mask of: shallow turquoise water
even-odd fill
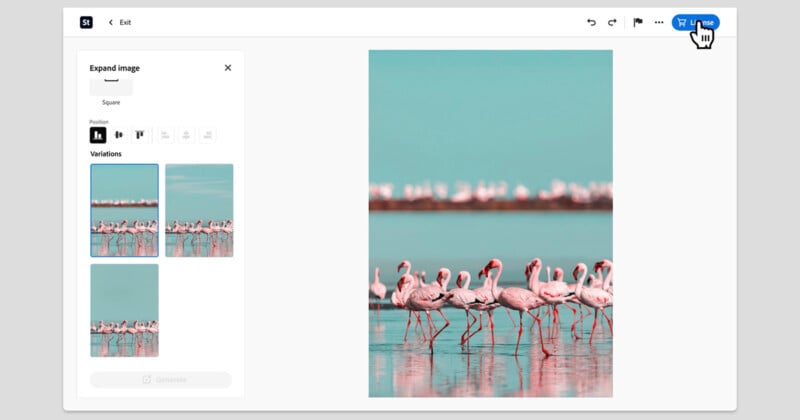
[[[605,323],[601,324],[599,319],[592,343],[588,344],[592,323],[592,316],[587,316],[578,328],[580,339],[574,340],[569,333],[573,314],[564,308],[560,309],[560,326],[553,330],[547,316],[543,318],[543,335],[546,349],[554,355],[545,358],[541,350],[537,327],[531,332],[532,318],[526,314],[523,318],[524,325],[518,356],[513,356],[518,331],[502,308],[495,311],[495,345],[491,344],[491,336],[484,315],[484,328],[469,340],[469,347],[459,345],[460,336],[466,330],[464,310],[448,307],[443,311],[452,323],[435,339],[433,356],[419,332],[414,333],[415,323],[413,319],[407,342],[402,341],[409,312],[395,309],[370,311],[369,397],[612,397],[612,338]],[[433,313],[432,318],[437,328],[445,325],[438,313]],[[515,322],[519,320],[517,312],[511,312]],[[423,326],[428,327],[423,312]],[[613,317],[611,309],[606,313]]]
[[[224,233],[220,233],[217,237],[212,236],[210,239],[207,235],[194,235],[186,233],[181,235],[175,234],[169,234],[165,236],[166,256],[171,257],[233,257],[233,235],[228,235]]]
[[[90,335],[91,341],[90,353],[91,357],[157,357],[159,345],[158,340],[158,335],[148,335],[144,337],[135,337],[131,334],[127,334],[123,337],[119,337],[115,334],[106,335],[102,334],[93,333]]]
[[[495,345],[491,343],[488,326],[471,339],[469,348],[458,344],[466,325],[464,310],[446,306],[444,312],[452,324],[436,338],[433,357],[420,332],[409,331],[408,342],[403,339],[408,314],[406,310],[384,309],[380,313],[370,310],[369,397],[427,397],[431,396],[478,397],[612,397],[612,359],[613,340],[606,324],[599,321],[592,345],[588,344],[593,315],[583,319],[580,339],[574,340],[569,332],[574,316],[567,308],[560,308],[560,323],[554,328],[548,317],[543,317],[545,347],[555,355],[545,358],[542,354],[537,330],[530,331],[532,317],[525,315],[518,357],[513,356],[518,330],[501,307],[495,311]],[[412,262],[412,271],[426,271],[428,283],[433,281],[439,268],[446,267],[454,273],[448,288],[454,288],[457,271],[466,270],[472,274],[471,288],[479,287],[476,273],[492,258],[498,258],[505,264],[499,286],[525,286],[524,265],[535,257],[541,258],[544,266],[562,267],[571,283],[571,272],[577,262],[590,265],[603,258],[612,259],[612,214],[603,212],[437,213],[376,213],[370,213],[370,251],[367,283],[372,280],[375,266],[381,268],[381,280],[390,290],[383,302],[387,303],[399,277],[395,267],[405,258]],[[445,325],[437,312],[431,316],[438,327]],[[519,321],[519,313],[513,312],[514,323]],[[543,269],[539,279],[546,279]]]

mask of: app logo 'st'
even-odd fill
[[[91,16],[81,16],[80,19],[80,28],[85,29],[91,29],[93,26],[93,17]]]

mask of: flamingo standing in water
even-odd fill
[[[404,285],[404,289],[408,287],[415,289],[425,286],[424,282],[424,278],[425,274],[423,270],[423,272],[421,280],[416,271],[412,276],[411,271],[411,263],[407,260],[403,260],[397,267],[398,274],[402,268],[406,268],[405,274],[410,276],[413,281],[410,285]],[[416,317],[415,332],[417,328],[417,326],[422,327],[421,318],[418,312],[414,312]],[[406,340],[407,334],[409,326],[407,324],[406,333],[404,336],[404,343]],[[410,322],[410,318],[411,310],[409,313],[409,324]],[[412,293],[409,289],[408,294]],[[405,296],[407,301],[408,296]],[[424,330],[423,335],[424,337]]]
[[[468,342],[470,329],[471,325],[478,320],[476,316],[470,312],[470,306],[479,303],[486,303],[487,299],[480,300],[475,291],[469,290],[470,278],[470,274],[466,271],[461,271],[458,275],[456,281],[457,288],[452,290],[447,293],[444,299],[454,306],[465,310],[466,318],[466,328],[461,337],[460,345]],[[470,315],[472,318],[472,322],[470,322]]]
[[[223,225],[222,230],[226,235],[225,236],[225,240],[226,240],[232,235],[233,231],[233,224],[232,220],[229,220]]]
[[[154,321],[148,321],[146,325],[145,330],[146,332],[150,333],[150,341],[151,343],[155,339],[158,332],[158,324],[157,320],[152,320]]]
[[[384,300],[387,289],[385,285],[380,282],[379,267],[375,267],[374,281],[370,284],[369,289],[371,297],[374,297],[378,299],[377,303],[372,304],[373,307],[377,307],[378,311],[380,311],[380,300]]]
[[[523,312],[527,312],[538,324],[542,352],[547,356],[551,354],[545,349],[541,327],[541,319],[530,311],[545,304],[544,300],[530,290],[515,287],[502,289],[498,289],[497,285],[502,272],[502,263],[499,259],[493,258],[489,262],[483,269],[483,273],[487,274],[490,270],[494,269],[498,270],[493,283],[493,296],[501,305],[519,311],[519,324],[518,337],[514,355],[518,356],[518,349],[521,336],[523,329],[523,321],[522,316]]]
[[[404,336],[404,342],[407,342],[407,336],[411,321],[411,316],[412,312],[416,315],[417,323],[421,325],[421,321],[418,313],[413,311],[407,307],[408,298],[412,291],[415,290],[413,286],[415,282],[413,278],[410,274],[403,274],[398,281],[396,288],[392,294],[391,299],[392,303],[397,307],[401,309],[408,309],[408,319]],[[423,338],[424,336],[424,329],[423,331]]]
[[[103,341],[107,343],[110,342],[112,332],[112,327],[108,325],[105,325],[103,320],[100,320],[97,330],[97,333],[99,333],[103,335]]]
[[[431,331],[429,346],[431,353],[433,353],[434,339],[451,324],[440,308],[446,303],[444,299],[447,285],[451,275],[450,270],[442,267],[439,271],[435,284],[430,285],[414,290],[409,296],[407,303],[408,308],[415,311],[425,311]],[[432,329],[433,323],[429,312],[433,310],[437,311],[445,321],[445,325],[434,333]]]
[[[148,225],[147,229],[146,229],[149,234],[150,232],[151,238],[151,244],[155,245],[155,241],[156,235],[158,231],[158,224],[156,220],[152,220]]]
[[[213,221],[211,220],[208,221],[208,226],[206,227],[202,226],[202,220],[198,220],[197,225],[200,232],[206,234],[209,245],[210,247],[211,241],[211,234],[213,233],[212,224]]]
[[[597,323],[598,311],[602,313],[608,324],[610,331],[613,337],[613,330],[611,321],[605,312],[605,308],[609,306],[613,303],[613,295],[604,290],[597,288],[587,288],[583,286],[588,270],[587,266],[582,263],[578,263],[573,272],[573,276],[577,281],[576,294],[583,304],[595,309],[594,315],[594,319],[590,335],[589,344],[591,344],[595,328]],[[582,273],[580,278],[578,281],[578,273]]]
[[[494,298],[492,291],[493,280],[490,273],[487,273],[483,286],[481,288],[475,289],[476,299],[482,302],[472,305],[472,309],[479,311],[479,327],[467,337],[467,340],[482,330],[482,315],[484,311],[488,314],[489,326],[491,335],[492,345],[495,345],[494,332],[493,313],[496,308],[501,306]],[[479,279],[484,274],[482,270],[479,273]]]
[[[546,303],[552,306],[553,322],[554,324],[558,322],[558,304],[564,304],[573,312],[574,320],[577,320],[577,313],[576,309],[567,304],[575,294],[563,280],[563,270],[558,266],[554,271],[553,281],[542,284],[539,290],[539,297],[543,299]],[[572,323],[571,330],[575,338],[579,338],[576,331],[576,322]]]
[[[138,326],[138,321],[137,319],[134,323],[133,327],[128,327],[126,333],[127,334],[131,334],[134,342],[137,342],[137,334],[139,333]],[[127,320],[125,320],[126,326],[127,324]]]
[[[192,223],[186,222],[187,226],[186,227],[186,231],[191,235],[191,239],[190,244],[194,246],[195,245],[200,243],[200,239],[199,241],[200,235],[199,224],[196,225]]]

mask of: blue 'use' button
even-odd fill
[[[718,29],[720,22],[719,18],[715,15],[711,14],[678,14],[672,18],[672,25],[674,29],[681,31],[691,31],[695,30],[697,20],[701,21],[704,28],[716,30]]]

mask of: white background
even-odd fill
[[[245,399],[237,400],[146,401],[149,408],[302,409],[595,409],[735,409],[736,212],[735,178],[736,146],[736,51],[734,38],[718,38],[712,51],[696,51],[687,36],[683,38],[615,38],[377,39],[287,39],[126,40],[113,42],[114,48],[162,49],[235,49],[244,51],[248,75],[245,102],[246,172],[234,188],[245,188],[245,212],[271,240],[248,242],[245,259],[260,263],[246,266],[246,329],[269,325],[267,334],[247,334]],[[303,305],[311,309],[301,316],[291,302],[263,299],[290,294],[302,274],[337,278],[337,267],[367,265],[367,216],[365,190],[367,183],[367,53],[369,49],[416,48],[612,49],[614,53],[614,257],[620,283],[615,308],[614,398],[606,399],[413,400],[367,398],[367,311],[363,310],[363,282],[342,283],[333,305],[320,295],[307,294]],[[280,341],[310,340],[296,325],[318,325],[321,314],[347,320],[362,341],[346,351],[309,344],[305,353]],[[86,409],[141,408],[140,400],[77,400],[69,388],[69,367],[65,358],[65,407]],[[317,344],[340,338],[341,332],[312,327]],[[325,199],[338,200],[321,215],[312,204]],[[343,246],[344,238],[364,238],[361,247]],[[92,47],[109,48],[106,39],[92,40]],[[275,204],[276,199],[299,204],[292,208]],[[314,408],[305,403],[304,395],[315,395]],[[66,40],[66,51],[79,48],[77,42]],[[361,380],[361,386],[342,386],[342,377],[350,383]],[[69,93],[65,91],[65,115],[69,115]],[[288,316],[296,317],[292,323],[273,322]],[[65,233],[65,249],[73,244]],[[307,273],[298,273],[296,267],[307,267]],[[308,255],[319,255],[310,265]]]

